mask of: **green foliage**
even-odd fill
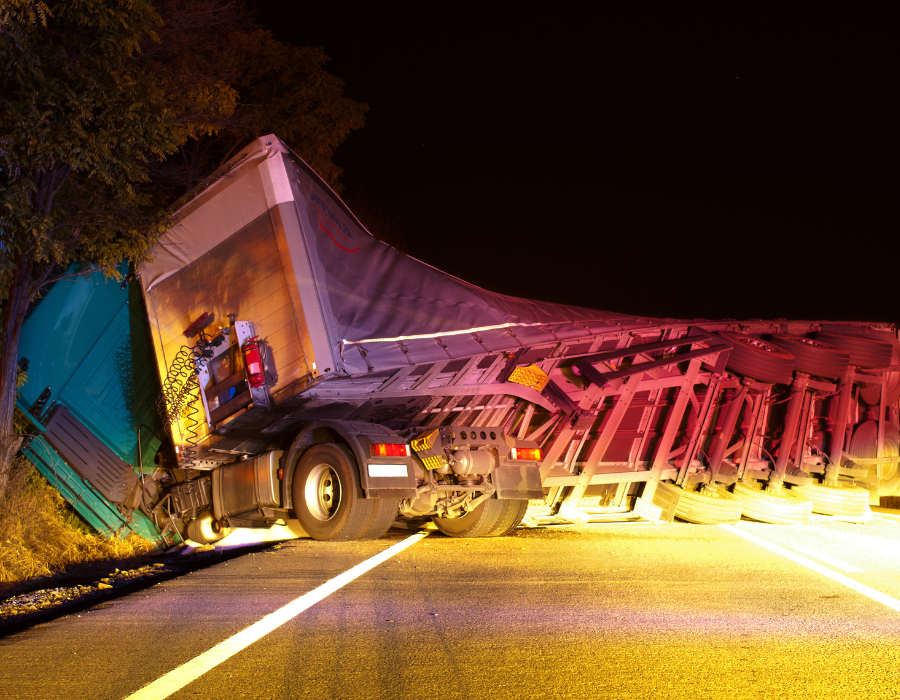
[[[76,260],[114,273],[119,261],[145,259],[166,224],[165,212],[153,205],[147,186],[147,165],[176,151],[187,139],[214,132],[217,122],[234,111],[236,92],[224,82],[190,84],[162,70],[144,55],[144,49],[158,44],[162,18],[149,0],[68,0],[47,10],[41,3],[3,0],[0,37],[0,299],[3,303],[0,332],[0,492],[2,496],[14,449],[13,429],[18,337],[27,308],[38,292]]]
[[[198,56],[190,53],[190,72],[199,73],[215,65],[215,70],[237,93],[237,103],[233,114],[219,122],[220,130],[189,139],[180,150],[179,157],[171,158],[153,169],[154,182],[171,198],[177,198],[215,172],[236,152],[251,140],[265,134],[274,133],[284,140],[336,189],[340,189],[338,179],[342,171],[333,161],[334,152],[353,130],[363,127],[368,106],[343,95],[344,82],[324,68],[329,59],[322,49],[289,45],[278,41],[270,32],[257,27],[252,18],[241,12],[241,5],[230,0],[194,0],[217,9],[212,14],[218,23],[211,39],[208,26],[196,27],[185,21],[178,2],[169,2],[160,8],[168,27],[177,27],[163,42],[173,50],[181,44],[207,46],[206,54]]]
[[[39,23],[46,28],[47,17],[51,14],[48,6],[41,0],[0,0],[0,32],[10,34],[13,38],[20,27]]]
[[[353,130],[363,127],[368,106],[343,96],[344,81],[323,69],[328,59],[322,48],[290,46],[277,41],[269,31],[257,30],[235,37],[244,58],[234,86],[241,97],[237,115],[246,121],[242,128],[231,130],[229,136],[240,144],[260,134],[275,133],[289,144],[329,183],[335,185],[342,171],[332,160],[335,150]]]
[[[19,332],[27,310],[40,290],[59,278],[73,261],[87,271],[100,267],[113,277],[120,262],[145,260],[168,223],[166,205],[214,171],[249,139],[274,131],[294,145],[306,160],[334,184],[341,171],[331,160],[335,149],[353,129],[362,127],[367,107],[343,96],[343,82],[323,69],[327,58],[321,50],[284,45],[255,25],[242,0],[68,0],[49,6],[40,0],[0,0],[0,339],[0,492],[2,496],[15,449],[13,426]]]
[[[179,95],[168,76],[156,74],[141,58],[141,44],[155,42],[162,21],[151,3],[141,0],[73,0],[55,8],[44,27],[35,22],[19,25],[14,35],[0,35],[0,135],[0,278],[8,282],[17,263],[35,262],[30,281],[46,283],[42,273],[80,259],[104,267],[125,259],[136,260],[145,256],[165,223],[160,212],[153,211],[139,185],[147,180],[146,165],[149,160],[162,160],[190,137],[214,130],[212,119],[233,111],[236,93],[225,85]]]

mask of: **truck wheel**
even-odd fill
[[[886,373],[886,382],[885,403],[889,406],[895,404],[900,397],[900,372],[892,371]],[[881,398],[881,384],[861,384],[859,394],[863,401],[870,406],[878,406]]]
[[[895,405],[900,398],[900,372],[894,371],[885,373],[886,382],[885,393],[885,405]],[[859,396],[869,405],[876,406],[879,404],[881,397],[881,383],[876,384],[860,384]],[[900,364],[900,352],[895,344],[892,354],[891,361],[891,365],[896,365]]]
[[[660,491],[674,495],[680,491],[680,497],[676,507],[675,516],[688,522],[700,524],[716,524],[735,521],[740,519],[744,502],[721,485],[717,485],[694,492],[666,482],[660,482],[656,488]]]
[[[796,362],[794,356],[787,351],[771,343],[746,334],[720,330],[717,334],[733,343],[726,368],[737,374],[768,383],[790,384],[793,378],[792,373]]]
[[[504,500],[488,499],[466,514],[455,518],[432,517],[432,519],[439,531],[448,536],[453,537],[467,538],[488,536],[490,531],[498,525],[498,521],[504,510]]]
[[[293,505],[303,529],[313,538],[319,540],[349,540],[359,538],[365,533],[374,531],[373,523],[378,510],[377,501],[361,498],[355,462],[341,445],[328,443],[313,446],[303,455],[295,469],[292,486]]]
[[[497,537],[504,536],[513,532],[523,519],[528,508],[529,501],[526,499],[511,499],[498,501],[504,505],[496,524],[485,536],[490,537]]]
[[[812,501],[799,495],[793,491],[782,488],[780,493],[773,493],[765,490],[764,483],[751,481],[737,483],[734,488],[734,495],[744,501],[742,515],[746,518],[750,518],[762,522],[780,524],[805,524],[809,521],[813,506]]]
[[[807,486],[795,486],[791,489],[813,501],[813,512],[827,515],[850,516],[866,516],[871,512],[869,508],[869,491],[856,485],[840,482],[836,486],[814,483]]]
[[[364,540],[369,539],[377,539],[384,535],[390,528],[399,515],[399,507],[400,499],[371,499],[370,501],[374,506],[371,519],[366,527],[360,535],[354,539]]]
[[[828,333],[816,332],[816,338],[826,343],[849,353],[851,365],[858,367],[872,369],[887,367],[891,362],[893,348],[890,343],[873,339],[856,337]]]
[[[770,340],[772,344],[776,345],[792,354],[796,360],[795,370],[814,376],[833,379],[839,379],[843,377],[849,364],[850,357],[848,352],[829,345],[821,341],[799,336],[773,335]]]
[[[867,482],[873,484],[877,484],[879,496],[889,496],[894,494],[900,485],[900,466],[895,462],[884,461],[880,465],[872,464],[863,466],[869,471]],[[851,454],[860,458],[876,458],[877,446],[878,425],[877,421],[871,420],[863,423],[856,428],[851,441],[850,450]],[[886,421],[884,427],[884,446],[883,457],[888,458],[896,457],[900,452],[900,432],[896,426]],[[878,466],[881,466],[881,477],[878,476]]]

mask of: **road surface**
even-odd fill
[[[123,698],[395,699],[648,698],[900,698],[900,519],[880,514],[873,522],[855,525],[817,517],[807,526],[777,526],[743,521],[727,527],[674,524],[597,524],[524,529],[505,539],[452,540],[437,533],[416,537],[395,531],[375,542],[329,543],[301,540],[222,563],[85,611],[0,639],[0,698],[119,700]]]

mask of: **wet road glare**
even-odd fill
[[[0,639],[0,696],[7,698],[333,698],[337,699],[456,698],[884,698],[900,697],[900,614],[884,601],[900,599],[900,518],[879,515],[869,523],[852,524],[816,517],[806,526],[777,526],[745,521],[726,527],[683,524],[611,523],[518,530],[514,536],[497,539],[449,539],[437,533],[406,543],[409,533],[395,532],[376,542],[328,543],[300,540],[213,566],[86,611]],[[197,671],[196,660],[229,641],[298,598],[326,592],[320,599],[267,627],[260,636]],[[841,576],[837,580],[744,537],[741,532]],[[381,554],[370,569],[336,587],[335,578]],[[848,586],[852,581],[883,596],[881,602]],[[403,541],[409,546],[389,556],[385,551]],[[178,682],[165,688],[159,680],[175,676]]]

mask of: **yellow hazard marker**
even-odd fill
[[[545,373],[537,366],[533,364],[527,367],[516,368],[509,377],[507,381],[532,387],[537,391],[543,391],[549,380],[549,376]]]
[[[419,437],[411,441],[411,447],[418,455],[426,469],[431,470],[440,468],[444,465],[441,460],[437,449],[434,449],[436,442],[440,448],[439,433],[438,429],[434,429],[425,433]]]

